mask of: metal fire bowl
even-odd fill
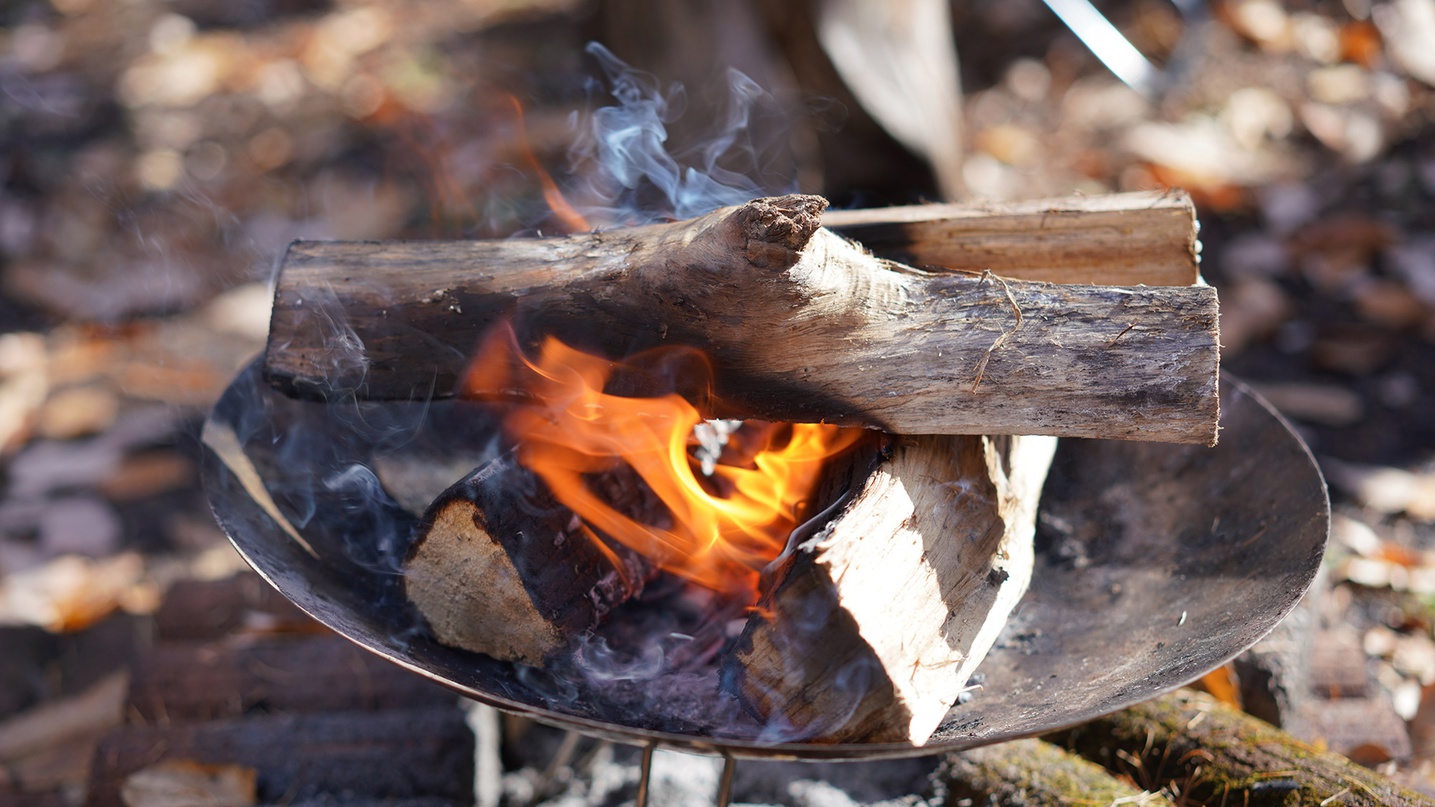
[[[512,665],[437,644],[417,624],[402,596],[395,564],[414,521],[378,484],[367,464],[386,451],[401,450],[437,430],[443,441],[484,440],[483,431],[463,435],[461,404],[321,404],[291,400],[268,388],[253,365],[230,386],[206,425],[205,485],[215,514],[237,549],[259,574],[314,618],[378,655],[483,703],[589,735],[629,744],[656,745],[736,757],[854,759],[907,756],[970,748],[1063,728],[1127,707],[1188,683],[1232,658],[1264,636],[1295,606],[1317,573],[1328,533],[1329,506],[1324,483],[1310,453],[1285,422],[1238,380],[1222,378],[1222,433],[1217,447],[1063,439],[1042,499],[1034,583],[982,667],[984,686],[970,702],[954,707],[927,745],[778,743],[654,730],[663,714],[595,718],[581,691],[556,708],[551,694]]]

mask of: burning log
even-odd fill
[[[905,438],[828,525],[795,548],[762,600],[724,668],[724,684],[767,722],[804,741],[924,743],[956,701],[1028,586],[1032,570],[1036,506],[1055,446],[1054,438],[923,437]]]
[[[510,316],[526,345],[546,334],[613,358],[668,343],[701,347],[713,362],[715,396],[704,415],[796,422],[829,422],[917,434],[1031,434],[1214,443],[1217,418],[1217,301],[1211,287],[1115,287],[1028,282],[975,273],[940,274],[882,260],[818,225],[826,201],[809,195],[758,200],[689,221],[561,238],[488,242],[295,243],[289,250],[277,287],[265,368],[270,381],[291,394],[323,397],[350,392],[379,399],[453,395],[477,339],[493,324]]]
[[[603,545],[583,534],[573,512],[559,504],[531,473],[517,464],[511,452],[477,469],[440,496],[429,509],[406,561],[404,582],[407,596],[424,616],[439,642],[509,661],[536,664],[567,643],[570,636],[597,626],[611,609],[640,592],[653,573],[653,567],[637,554]]]

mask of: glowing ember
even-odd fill
[[[693,429],[704,421],[697,408],[676,392],[647,397],[625,397],[610,390],[616,386],[667,382],[681,366],[692,379],[691,362],[699,363],[704,382],[710,373],[699,352],[685,348],[658,349],[616,362],[581,352],[549,336],[535,362],[522,354],[509,327],[502,327],[486,339],[466,379],[466,393],[473,398],[518,401],[502,421],[506,434],[517,443],[517,460],[541,477],[558,499],[582,519],[585,533],[602,547],[604,535],[652,559],[660,568],[725,594],[755,598],[759,572],[782,551],[792,530],[799,524],[826,461],[861,441],[865,431],[822,424],[745,423],[706,476],[693,450],[697,444]],[[663,506],[645,523],[617,509],[593,488],[595,479],[629,467]]]

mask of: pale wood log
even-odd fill
[[[1114,287],[1009,281],[989,275],[929,273],[880,259],[818,225],[826,202],[818,197],[792,196],[758,200],[686,222],[562,238],[489,242],[296,243],[290,247],[277,287],[265,368],[271,383],[292,394],[326,397],[351,393],[378,398],[417,398],[453,394],[477,339],[492,325],[510,316],[527,342],[545,333],[614,358],[663,344],[698,345],[713,360],[715,398],[703,404],[707,415],[870,426],[900,434],[1032,434],[1214,443],[1217,423],[1217,300],[1209,287]]]
[[[1193,202],[1185,191],[1142,192],[985,204],[929,204],[886,208],[827,211],[823,225],[862,244],[878,256],[932,271],[952,270],[989,271],[1008,278],[1037,281],[1125,286],[1188,286],[1199,282],[1196,246],[1198,229]]]
[[[803,542],[780,569],[723,668],[724,686],[786,739],[822,742],[901,742],[922,745],[935,731],[990,648],[1031,579],[1037,501],[1056,444],[1053,438],[924,437],[899,438],[891,457],[867,477],[849,503],[819,533]]]
[[[425,515],[405,563],[404,592],[424,616],[438,642],[504,660],[536,665],[563,647],[574,635],[598,626],[611,609],[639,593],[655,573],[650,563],[621,546],[605,552],[580,530],[577,518],[550,494],[535,475],[518,465],[510,452],[479,468],[436,499]]]
[[[1323,750],[1199,692],[1182,690],[1097,720],[1070,731],[1061,741],[1083,756],[1154,789],[1175,783],[1188,803],[1265,806],[1286,805],[1435,805],[1435,801],[1327,750]]]
[[[935,777],[946,787],[946,804],[1008,804],[1029,807],[1066,807],[1070,805],[1138,805],[1142,807],[1171,807],[1171,802],[1163,796],[1136,788],[1109,773],[1100,766],[1047,742],[1035,739],[1024,739],[948,755]]]

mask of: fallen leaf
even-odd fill
[[[24,440],[47,395],[49,384],[46,368],[44,338],[34,333],[11,333],[0,335],[0,456],[18,447]]]
[[[111,501],[124,502],[150,497],[186,486],[197,479],[197,471],[193,463],[187,458],[171,451],[154,451],[126,457],[114,472],[99,483],[99,492]]]
[[[1339,57],[1344,60],[1353,62],[1367,68],[1374,67],[1383,53],[1382,40],[1379,31],[1373,23],[1367,20],[1358,20],[1345,23],[1339,29]]]
[[[131,774],[121,786],[120,796],[127,807],[251,807],[257,803],[257,769],[233,764],[208,764],[186,759],[175,759],[161,762]]]
[[[124,554],[97,561],[68,554],[32,569],[11,574],[0,580],[0,624],[32,624],[57,632],[75,631],[92,624],[117,609],[129,589],[141,582],[145,572],[143,557],[134,553]]]
[[[97,434],[109,427],[117,417],[119,409],[119,400],[110,390],[97,386],[85,386],[61,390],[51,395],[45,402],[41,410],[37,430],[40,436],[48,439],[67,440]]]
[[[1435,41],[1435,0],[1394,0],[1394,2],[1378,4],[1372,11],[1373,18],[1387,44],[1387,51],[1393,62],[1407,74],[1435,87],[1435,49],[1430,44]]]
[[[1381,513],[1393,514],[1403,512],[1412,519],[1428,522],[1435,521],[1435,472],[1418,473],[1394,467],[1361,465],[1329,460],[1322,464],[1328,479],[1333,486],[1351,495],[1363,505]]]

